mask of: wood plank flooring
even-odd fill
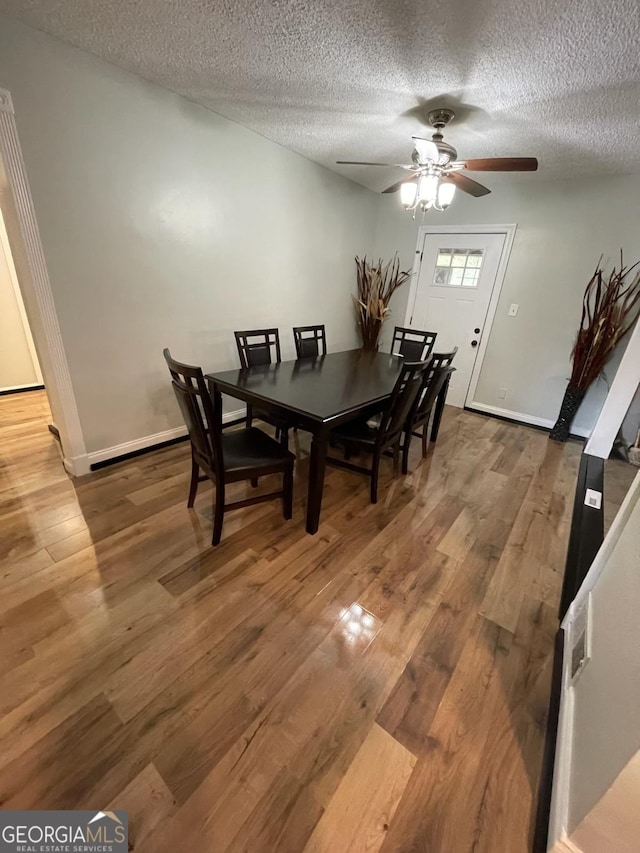
[[[183,443],[72,481],[63,471],[55,442],[46,428],[48,411],[44,392],[0,397],[0,808],[128,808],[131,848],[142,853],[241,851],[291,853],[409,853],[522,853],[530,849],[535,795],[541,763],[556,615],[581,445],[551,443],[544,433],[447,407],[438,443],[424,462],[415,441],[408,477],[392,479],[390,460],[375,507],[369,503],[367,481],[343,470],[328,470],[320,531],[314,538],[303,531],[309,441],[299,432],[294,519],[284,523],[277,501],[226,515],[221,546],[211,549],[211,488],[203,484],[194,510],[186,510],[190,450]],[[251,486],[238,484],[234,498]]]

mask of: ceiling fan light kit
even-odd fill
[[[397,166],[410,172],[412,176],[387,188],[384,193],[400,192],[400,200],[406,210],[414,213],[419,209],[424,213],[432,209],[442,212],[447,209],[453,200],[457,188],[477,198],[490,193],[489,189],[463,174],[463,170],[474,171],[536,171],[538,166],[537,158],[494,158],[474,159],[458,161],[456,149],[444,141],[442,131],[456,115],[451,109],[442,108],[429,111],[428,118],[434,130],[431,141],[412,136],[414,147],[411,164],[392,164],[337,161],[345,165]]]

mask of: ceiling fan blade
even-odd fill
[[[538,167],[538,162],[536,158],[529,157],[491,158],[469,159],[464,162],[467,170],[472,171],[500,171],[504,172],[513,171],[536,171]]]
[[[480,197],[489,194],[491,191],[481,184],[471,179],[459,172],[449,172],[442,176],[444,180],[448,180],[455,184],[457,188],[475,197]]]
[[[407,183],[412,183],[413,179],[409,179],[408,181],[406,177],[400,181],[392,185],[386,189],[381,192],[384,194],[397,192],[400,188],[402,184]]]
[[[440,154],[436,144],[432,141],[413,136],[412,139],[415,143],[416,150],[417,150],[421,161],[425,161],[430,160],[436,162],[439,160]]]

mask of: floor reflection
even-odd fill
[[[340,615],[340,621],[343,627],[343,637],[350,645],[364,652],[372,642],[382,625],[380,620],[360,605],[355,602],[348,607],[343,609]]]

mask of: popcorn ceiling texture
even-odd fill
[[[0,10],[209,108],[377,191],[402,176],[398,170],[335,166],[335,159],[408,161],[411,134],[425,134],[426,110],[437,105],[451,105],[460,115],[445,136],[463,157],[537,155],[544,177],[640,172],[639,116],[640,90],[640,4],[635,0],[337,0],[209,0],[0,0]],[[488,187],[502,180],[536,181],[536,175],[482,176]]]

